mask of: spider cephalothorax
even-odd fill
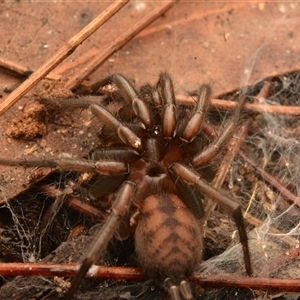
[[[148,275],[164,286],[174,300],[179,300],[181,296],[185,299],[192,299],[192,293],[187,279],[196,269],[202,258],[202,238],[198,222],[204,215],[202,198],[214,200],[233,216],[236,222],[244,252],[246,272],[251,275],[251,266],[246,233],[240,206],[224,193],[215,189],[200,177],[199,170],[214,158],[235,133],[244,101],[240,101],[232,117],[228,120],[219,136],[211,144],[203,131],[205,116],[210,103],[211,91],[209,85],[200,85],[194,105],[183,105],[176,103],[172,80],[167,73],[162,73],[156,86],[147,85],[138,93],[124,76],[117,74],[108,77],[92,86],[92,92],[96,93],[109,84],[115,85],[111,91],[107,91],[110,101],[121,102],[121,109],[114,115],[107,107],[96,104],[90,104],[91,112],[103,123],[102,136],[105,143],[93,153],[91,160],[74,160],[66,159],[42,161],[50,166],[56,166],[62,169],[72,169],[97,173],[100,178],[90,187],[90,196],[95,199],[111,194],[113,201],[110,214],[101,230],[88,250],[80,269],[67,294],[67,299],[73,295],[89,268],[100,256],[116,230],[120,239],[126,239],[131,232],[135,232],[135,246],[138,262]],[[26,161],[23,165],[34,166]]]

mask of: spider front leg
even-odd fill
[[[0,158],[0,165],[14,166],[33,167],[42,167],[57,168],[63,171],[89,172],[93,173],[97,173],[103,175],[117,175],[128,174],[129,171],[127,163],[113,160],[109,161],[109,160],[96,161],[85,159],[81,159],[75,158],[73,159],[67,158],[49,159],[51,158],[37,159],[6,159]]]
[[[196,171],[180,163],[174,163],[169,167],[169,171],[177,176],[184,182],[188,185],[196,188],[199,192],[204,194],[216,202],[230,215],[234,218],[239,234],[243,250],[245,266],[247,272],[249,276],[252,274],[251,262],[248,244],[248,240],[240,205],[235,202],[229,197],[224,193],[214,188],[204,181]]]
[[[113,210],[109,216],[86,253],[86,255],[76,276],[72,283],[70,288],[66,294],[65,297],[66,300],[71,298],[79,287],[82,280],[92,265],[99,259],[103,252],[106,248],[108,243],[113,236],[120,223],[122,219],[125,215],[130,206],[136,187],[135,183],[129,182],[125,182],[119,190],[111,210]]]
[[[184,141],[187,142],[192,142],[197,136],[200,131],[207,112],[210,103],[211,95],[211,87],[206,84],[202,84],[199,89],[197,101],[193,112],[191,117],[186,124],[182,134],[180,138]]]
[[[161,73],[157,84],[157,88],[160,99],[163,106],[164,107],[162,119],[162,125],[163,137],[166,139],[171,139],[175,136],[177,123],[176,108],[175,97],[173,85],[170,75],[167,73]]]
[[[153,122],[151,113],[147,105],[138,96],[137,92],[127,79],[122,75],[117,73],[104,79],[92,85],[93,92],[95,92],[101,87],[103,87],[111,83],[115,84],[119,90],[122,97],[131,103],[132,109],[134,113],[141,121],[145,127],[145,128],[150,129],[153,127]]]
[[[94,180],[91,184],[88,190],[89,197],[95,200],[100,199],[105,196],[114,191],[128,178],[130,172],[123,174],[119,174],[117,173],[109,175],[97,175]],[[125,162],[129,164],[134,162],[138,160],[140,156],[137,152],[131,149],[123,148],[119,147],[101,148],[98,149],[93,152],[91,157],[93,161],[98,161],[113,160],[117,162]]]
[[[195,168],[197,168],[213,159],[219,152],[222,147],[232,138],[237,129],[238,124],[240,120],[240,115],[244,104],[247,97],[243,97],[238,103],[238,104],[231,118],[229,119],[228,120],[224,126],[224,128],[221,133],[214,142],[203,151],[202,150],[197,154],[195,155],[191,161],[191,165]]]
[[[101,106],[94,104],[93,103],[90,108],[92,112],[100,121],[109,126],[113,128],[118,135],[118,136],[122,141],[125,144],[131,147],[132,147],[140,152],[142,152],[143,148],[142,146],[141,139],[129,128],[123,124],[108,111],[108,110]]]

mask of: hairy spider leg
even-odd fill
[[[128,168],[128,164],[124,162],[119,162],[114,160],[110,161],[109,160],[99,161],[94,161],[86,159],[80,159],[76,158],[72,159],[70,158],[48,159],[49,158],[41,159],[29,159],[31,160],[23,159],[4,159],[0,158],[0,164],[3,165],[13,166],[34,167],[44,167],[57,168],[63,171],[91,172],[96,173],[103,175],[117,175],[128,174],[129,170]]]
[[[180,195],[182,200],[186,206],[199,221],[202,217],[204,217],[205,213],[201,197],[196,189],[192,186],[186,184],[172,172],[169,171],[170,178],[173,180]]]
[[[160,103],[161,102],[163,106],[162,127],[163,137],[166,139],[172,139],[176,134],[177,119],[176,112],[176,107],[174,90],[172,81],[170,75],[167,73],[161,73],[157,85],[157,90],[159,95],[161,99]]]
[[[123,75],[117,73],[104,79],[94,84],[92,87],[93,92],[96,92],[99,88],[109,84],[113,83],[117,86],[122,97],[127,100],[128,103],[131,103],[132,108],[135,114],[141,121],[145,127],[145,128],[150,129],[153,127],[153,122],[152,118],[151,113],[146,103],[139,98],[135,89],[130,83]]]
[[[206,84],[202,84],[199,88],[197,100],[191,117],[188,121],[180,137],[183,141],[187,142],[191,142],[196,138],[200,131],[208,109],[210,104],[211,96],[212,91],[210,86]]]
[[[142,152],[143,149],[141,139],[129,128],[125,125],[123,124],[108,111],[108,110],[101,106],[94,104],[90,106],[90,108],[92,112],[100,121],[109,126],[114,128],[119,137],[124,143],[125,144],[132,147],[140,152]]]
[[[90,268],[101,256],[111,238],[112,238],[122,219],[125,215],[130,206],[136,187],[134,183],[126,181],[121,187],[118,191],[115,202],[112,207],[112,211],[99,232],[98,233],[87,251],[84,259],[78,272],[65,296],[66,300],[70,299],[78,289],[82,280]]]
[[[232,117],[228,119],[224,126],[224,128],[220,134],[213,143],[208,146],[203,152],[202,150],[197,154],[195,155],[191,161],[191,165],[195,168],[197,168],[213,159],[219,152],[222,147],[231,139],[236,131],[238,125],[240,120],[240,115],[244,104],[246,100],[246,96],[240,99]]]
[[[124,174],[120,174],[116,173],[109,175],[100,175],[94,176],[93,180],[89,184],[88,194],[91,198],[95,200],[100,199],[105,196],[114,191],[128,178],[129,174],[129,168],[128,172]],[[115,147],[112,146],[108,148],[99,148],[94,151],[91,156],[93,161],[106,161],[106,160],[118,162],[126,162],[129,164],[134,162],[138,160],[140,156],[138,152],[132,149],[121,148],[121,146]]]
[[[233,201],[230,197],[218,190],[214,188],[204,181],[197,172],[190,168],[180,163],[173,163],[169,168],[170,172],[172,172],[180,178],[187,184],[195,187],[198,191],[203,193],[219,204],[226,212],[234,218],[239,234],[243,250],[245,266],[247,272],[249,276],[252,274],[251,262],[248,244],[248,240],[244,222],[240,205]]]

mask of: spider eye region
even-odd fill
[[[158,126],[154,126],[152,130],[153,137],[154,136],[159,136],[160,133],[161,135],[161,128]]]

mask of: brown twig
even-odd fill
[[[244,122],[235,138],[231,140],[231,142],[226,154],[224,157],[216,175],[213,180],[213,184],[215,188],[221,188],[225,178],[227,175],[231,167],[233,161],[248,131],[248,126],[251,121],[248,118],[248,120]]]
[[[196,273],[189,279],[193,282],[204,287],[226,287],[237,288],[260,289],[275,289],[288,292],[295,291],[300,291],[300,279],[287,279],[252,277],[239,277],[228,275],[209,275],[200,273]],[[0,263],[0,275],[5,276],[55,276],[64,277],[75,276],[78,270],[79,266],[78,264],[58,264],[14,263]],[[129,267],[119,267],[97,266],[94,265],[87,274],[87,277],[93,278],[106,279],[131,280],[142,281],[148,279],[142,271],[141,269]]]
[[[102,211],[72,196],[68,196],[65,201],[66,206],[67,205],[71,208],[85,215],[94,219],[95,220],[103,220],[103,219],[108,216]]]
[[[282,106],[278,105],[274,106],[262,104],[254,104],[246,103],[244,107],[244,110],[258,113],[262,114],[266,114],[266,113],[270,114],[285,115],[295,116],[300,115],[300,107],[292,106]],[[230,110],[234,109],[237,104],[237,103],[233,101],[214,99],[212,101],[212,107],[222,109]]]
[[[263,86],[258,94],[255,98],[253,102],[255,104],[263,104],[264,100],[268,98],[272,90],[272,83],[269,81],[265,81],[263,85]]]
[[[214,187],[219,188],[221,188],[225,178],[229,171],[235,156],[240,148],[240,146],[244,140],[248,132],[248,128],[252,120],[248,118],[243,124],[235,137],[235,139],[232,139],[231,143],[227,152],[223,159],[219,169],[213,181]],[[254,101],[254,103],[260,103],[262,98],[263,99],[264,99],[268,97],[271,91],[271,87],[272,87],[271,83],[266,81],[264,83],[262,88],[256,97]]]
[[[99,55],[92,59],[89,64],[85,67],[81,73],[78,73],[73,77],[69,79],[65,86],[66,89],[73,90],[80,85],[81,81],[82,82],[97,69],[115,52],[122,47],[146,27],[159,17],[169,9],[173,6],[176,1],[173,1],[167,2],[163,2],[154,9],[140,21],[132,25],[129,30],[119,37],[105,49],[101,50]]]
[[[274,278],[247,277],[239,277],[227,275],[208,275],[197,273],[192,276],[191,281],[201,286],[221,288],[220,287],[244,288],[253,289],[264,289],[264,290],[268,289],[284,291],[288,292],[295,291],[300,291],[300,279],[292,279],[286,278],[282,279]]]
[[[91,22],[84,28],[67,42],[64,46],[39,68],[25,81],[8,96],[0,105],[0,116],[3,114],[12,106],[34,86],[46,75],[58,65],[62,61],[67,57],[86,39],[118,11],[130,0],[118,0],[109,6],[105,11],[100,14]]]
[[[276,179],[263,169],[253,160],[247,156],[244,152],[240,150],[239,155],[248,163],[254,167],[258,174],[266,181],[270,184],[277,190],[279,191],[282,196],[294,203],[299,207],[300,207],[300,198],[295,195],[291,192],[285,187]]]
[[[76,264],[53,264],[49,263],[45,264],[39,263],[0,263],[0,275],[3,276],[58,276],[62,277],[71,276],[75,276],[77,273],[80,265]],[[85,277],[89,277],[103,279],[116,279],[120,280],[124,279],[133,280],[137,280],[141,281],[146,279],[145,275],[140,269],[131,267],[117,267],[99,266],[93,265]]]
[[[289,245],[289,246],[294,247],[298,242],[298,240],[288,235],[284,235],[281,231],[276,228],[272,226],[271,225],[268,229],[268,234],[279,235],[280,235],[281,241],[283,241]],[[248,213],[245,213],[243,210],[243,214],[247,222],[257,228],[261,227],[261,226],[266,222],[259,219]]]
[[[47,185],[42,187],[41,188],[42,192],[51,197],[56,199],[59,195],[60,196],[64,197],[64,203],[71,208],[79,212],[80,213],[92,218],[95,220],[103,220],[107,215],[107,214],[93,206],[90,205],[75,197],[71,195],[68,195],[66,191],[62,190],[62,191],[52,186]]]
[[[300,115],[300,107],[296,106],[288,106],[272,105],[258,104],[254,104],[246,103],[244,106],[244,110],[258,113],[263,114],[270,114],[285,115],[296,116]],[[211,107],[215,109],[224,110],[234,110],[238,102],[226,100],[218,99],[212,99],[211,102]],[[194,103],[194,101],[191,97],[182,95],[178,95],[176,98],[178,102],[189,104]]]
[[[0,67],[14,74],[19,76],[26,77],[30,76],[34,71],[21,65],[14,62],[10,61],[6,59],[0,58]],[[51,73],[47,75],[46,78],[50,80],[59,80],[61,77],[58,75]]]
[[[277,272],[280,268],[285,266],[290,263],[294,260],[300,257],[300,247],[292,247],[284,253],[274,259],[266,266],[263,269],[259,274],[259,277],[270,277]]]

